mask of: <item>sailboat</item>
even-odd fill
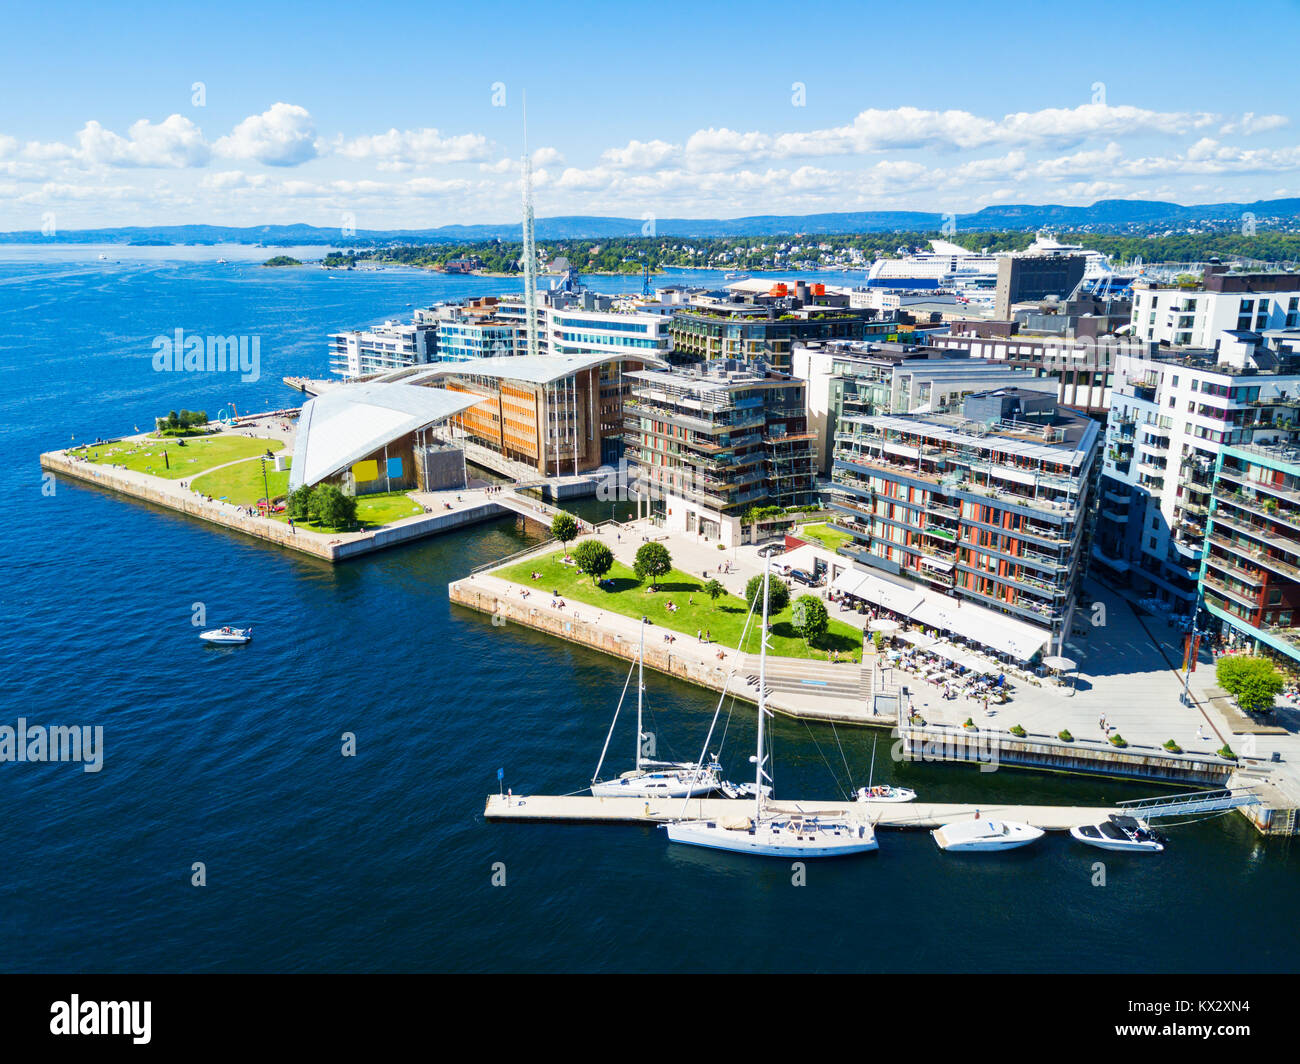
[[[753,815],[675,821],[664,825],[670,841],[708,848],[760,855],[801,858],[842,856],[874,851],[878,846],[872,826],[864,819],[851,819],[843,812],[812,814],[797,810],[785,810],[773,804],[771,789],[772,777],[765,769],[766,758],[764,752],[765,718],[772,714],[766,707],[765,665],[768,634],[768,592],[771,562],[769,557],[765,562],[759,676],[759,693],[756,753],[750,760],[756,767]]]
[[[600,773],[627,689],[626,683],[612,722],[602,753],[591,783],[591,794],[596,797],[683,798],[707,794],[721,786],[721,768],[714,756],[708,763],[660,762],[644,757],[642,744],[647,737],[643,729],[643,675],[645,618],[642,618],[640,640],[636,669],[638,688],[635,768],[624,773],[614,780],[601,781]]]

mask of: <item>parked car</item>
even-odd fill
[[[765,557],[774,556],[781,553],[784,553],[785,549],[784,543],[772,543],[761,547],[758,551],[759,557]]]
[[[818,585],[819,581],[813,574],[804,570],[794,569],[789,574],[792,579],[808,587],[814,587]]]

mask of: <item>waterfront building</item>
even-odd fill
[[[462,302],[443,304],[417,314],[417,320],[430,320],[436,323],[439,361],[462,362],[482,358],[510,357],[523,354],[526,344],[521,318],[517,320],[503,313],[501,301],[495,297],[483,297]]]
[[[1226,332],[1266,332],[1300,328],[1300,274],[1292,272],[1229,272],[1225,266],[1213,265],[1205,270],[1200,285],[1160,284],[1143,278],[1134,282],[1132,320],[1134,334],[1149,341],[1198,348],[1214,348]]]
[[[749,510],[767,506],[792,507],[814,502],[814,438],[807,425],[804,382],[761,365],[728,360],[675,371],[650,370],[626,373],[632,389],[625,416],[625,455],[638,484],[643,486],[667,529],[733,545],[744,541],[743,517]]]
[[[958,409],[966,395],[1002,387],[1016,387],[1055,394],[1059,385],[1055,377],[1043,376],[1039,369],[971,357],[967,351],[888,341],[797,343],[792,355],[793,375],[805,381],[809,422],[816,441],[816,467],[820,475],[829,475],[836,427],[843,413],[858,415],[935,412],[944,413]]]
[[[1111,578],[1188,613],[1196,600],[1217,466],[1223,447],[1269,442],[1296,424],[1300,391],[1300,359],[1286,342],[1270,349],[1257,334],[1224,335],[1217,350],[1169,349],[1148,357],[1119,356],[1103,457],[1099,511],[1092,553]],[[1292,334],[1300,351],[1300,333]]]
[[[1221,621],[1229,642],[1286,659],[1293,666],[1300,663],[1300,444],[1292,430],[1265,444],[1226,445],[1217,455],[1199,579],[1201,601],[1206,610]]]
[[[438,356],[438,335],[436,326],[428,323],[386,321],[380,325],[330,335],[330,372],[347,380],[369,376],[409,366],[434,362]]]
[[[1088,517],[1100,428],[1096,421],[1060,406],[1052,394],[1015,387],[967,396],[957,414],[919,413],[879,416],[842,415],[835,438],[832,508],[839,514],[835,524],[854,538],[839,551],[879,572],[906,579],[907,583],[1040,627],[1059,648],[1068,632],[1085,563]]]
[[[442,437],[463,447],[469,461],[519,480],[576,475],[616,464],[622,448],[624,379],[628,370],[664,363],[650,355],[612,356],[603,353],[584,356],[516,356],[443,363],[382,378],[476,397],[472,405],[448,419]]]

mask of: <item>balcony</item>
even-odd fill
[[[1238,603],[1253,612],[1261,608],[1259,603],[1245,594],[1230,587],[1227,583],[1220,579],[1211,577],[1208,573],[1201,579],[1204,587],[1211,590],[1232,602]]]
[[[1102,508],[1101,515],[1105,518],[1120,524],[1127,523],[1129,519],[1129,514],[1124,511],[1120,511],[1110,508]]]
[[[1263,587],[1265,583],[1264,575],[1261,570],[1240,565],[1235,559],[1221,555],[1211,551],[1205,555],[1205,560],[1208,566],[1226,573],[1234,577],[1244,584],[1254,587]]]

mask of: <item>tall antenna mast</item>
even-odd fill
[[[526,354],[532,356],[538,354],[536,291],[536,263],[532,177],[532,166],[527,141],[526,92],[523,97],[523,127],[522,188],[523,211],[522,254],[524,270],[526,329]]]

